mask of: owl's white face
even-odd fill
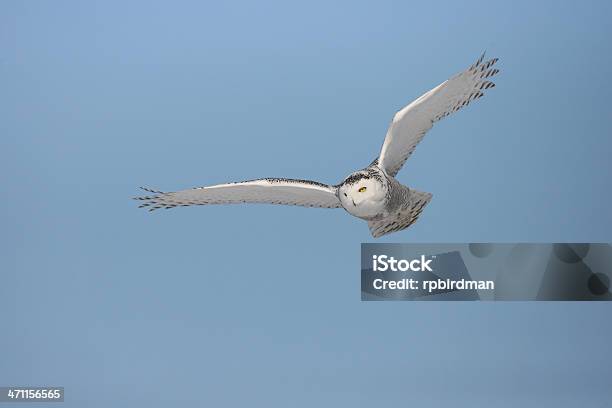
[[[358,172],[349,175],[341,185],[338,191],[339,198],[344,209],[354,216],[367,219],[372,218],[380,214],[384,211],[386,198],[386,189],[382,182],[376,178]]]

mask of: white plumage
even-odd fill
[[[143,202],[140,206],[152,210],[182,206],[218,204],[255,203],[278,204],[325,208],[343,208],[357,217],[367,220],[372,236],[377,237],[407,228],[415,222],[432,197],[430,193],[416,191],[400,184],[395,177],[405,162],[435,122],[458,110],[484,95],[484,91],[495,85],[488,79],[500,72],[492,66],[497,62],[497,58],[484,62],[484,54],[472,66],[429,91],[396,113],[387,132],[379,157],[366,168],[350,174],[342,183],[334,186],[312,181],[280,178],[270,178],[196,188],[174,192],[164,192],[146,189],[151,195],[134,198]]]
[[[173,208],[179,206],[218,204],[261,203],[291,205],[310,207],[337,208],[341,206],[333,187],[319,183],[302,180],[268,178],[234,183],[230,183],[166,193],[143,188],[145,190],[155,194],[152,196],[136,197],[136,200],[147,201],[139,207],[150,207],[151,211],[161,208]]]
[[[490,68],[499,60],[495,58],[483,63],[484,53],[477,62],[465,71],[454,76],[423,95],[396,113],[387,132],[379,158],[379,164],[389,175],[395,176],[429,129],[439,120],[469,104],[470,102],[483,96],[485,90],[495,86],[495,84],[487,79],[500,72]]]

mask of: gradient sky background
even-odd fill
[[[611,2],[279,2],[64,2],[3,1],[0,7],[0,251],[2,262],[0,293],[0,385],[65,385],[66,407],[157,406],[267,407],[372,406],[605,407],[612,397],[612,305],[577,303],[478,303],[360,302],[359,243],[372,241],[365,223],[337,210],[266,206],[218,206],[146,213],[129,200],[141,185],[167,190],[267,176],[306,178],[335,184],[376,157],[393,112],[471,63],[484,51],[501,58],[497,87],[477,103],[436,125],[398,176],[402,182],[435,195],[414,228],[385,237],[377,242],[564,241],[612,242],[612,138],[610,120]]]

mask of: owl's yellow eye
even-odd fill
[[[359,188],[358,192],[362,193],[366,191],[366,187],[363,187]]]

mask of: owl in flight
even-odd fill
[[[163,208],[168,209],[183,206],[218,204],[257,203],[278,204],[325,208],[343,208],[352,215],[367,221],[372,236],[376,238],[392,232],[403,230],[413,224],[432,198],[432,194],[416,190],[403,185],[395,178],[402,166],[434,123],[484,95],[484,91],[495,86],[489,79],[500,71],[493,68],[498,58],[484,61],[484,54],[466,70],[452,77],[421,96],[395,114],[387,131],[379,156],[367,167],[352,173],[336,186],[313,181],[282,178],[267,178],[201,187],[173,192],[163,192],[144,188],[150,195],[134,198],[143,202],[140,206],[151,211]]]

